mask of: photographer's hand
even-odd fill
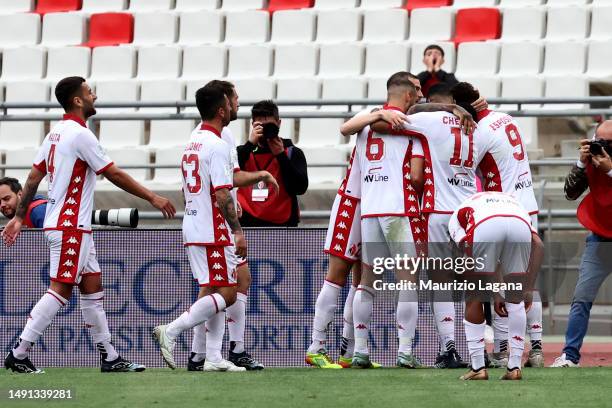
[[[609,173],[612,168],[612,160],[609,155],[606,151],[602,149],[603,155],[595,155],[591,157],[592,165],[604,173]]]
[[[585,166],[591,156],[589,148],[589,145],[590,139],[583,139],[579,141],[580,145],[580,149],[579,147],[580,153],[580,159],[579,159]]]
[[[252,126],[252,129],[248,139],[249,142],[255,145],[258,145],[260,140],[263,136],[263,127],[261,123],[259,122],[254,122]]]
[[[276,138],[268,139],[268,145],[272,154],[276,156],[284,152],[284,147],[282,139],[279,137],[274,137]]]

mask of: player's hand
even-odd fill
[[[244,258],[246,258],[247,254],[247,244],[242,230],[241,230],[234,233],[235,252],[237,256]]]
[[[528,290],[524,292],[523,296],[524,304],[526,312],[528,312],[531,307],[533,303],[533,292],[532,290]]]
[[[7,224],[2,232],[2,237],[5,244],[8,247],[12,246],[15,242],[20,233],[22,225],[22,220],[17,217],[13,217]]]
[[[481,112],[487,109],[488,109],[488,102],[482,97],[481,97],[475,101],[471,104],[473,108],[474,108],[476,112]]]
[[[238,218],[241,218],[242,216],[242,208],[239,202],[240,201],[236,201],[236,213]]]
[[[261,123],[259,122],[254,122],[248,140],[253,144],[257,145],[263,136],[263,127]]]
[[[407,116],[403,113],[395,110],[382,110],[378,112],[381,116],[381,119],[391,125],[393,129],[400,129],[404,127],[404,122],[408,122]]]
[[[469,112],[463,108],[457,105],[453,109],[453,114],[459,118],[461,126],[465,134],[472,134],[476,127],[474,120]]]
[[[497,314],[501,317],[507,317],[508,315],[505,304],[505,301],[501,296],[497,295],[494,300],[494,309]]]
[[[591,157],[589,143],[592,140],[588,139],[583,139],[579,141],[580,145],[580,161],[585,164],[589,161]]]
[[[276,156],[284,152],[284,147],[282,139],[279,137],[274,137],[276,138],[268,139],[268,145],[272,154]]]
[[[160,210],[164,216],[164,218],[171,219],[175,216],[176,210],[172,203],[166,198],[158,195],[154,195],[150,202],[152,206]]]
[[[273,191],[277,194],[279,193],[279,186],[277,181],[270,173],[266,171],[262,171],[262,181],[263,181],[269,186],[271,186]]]
[[[592,155],[591,160],[593,164],[596,168],[604,173],[608,173],[612,168],[612,161],[608,153],[604,150],[603,151],[603,155]]]

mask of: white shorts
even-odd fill
[[[363,262],[372,266],[375,258],[380,258],[400,256],[417,257],[417,244],[422,244],[422,235],[423,227],[421,217],[391,216],[384,217],[370,217],[361,219],[361,226],[363,242]]]
[[[235,286],[237,283],[237,275],[236,270],[240,262],[235,252],[235,246],[202,246],[188,245],[186,249],[190,265],[194,279],[198,281],[199,286],[207,286],[220,287]]]
[[[360,260],[361,244],[361,229],[360,220],[361,216],[360,203],[358,199],[351,197],[337,194],[334,201],[332,209],[323,252],[341,258],[350,262],[354,262]]]
[[[96,255],[92,234],[79,231],[69,231],[51,230],[44,233],[47,240],[50,251],[50,262],[49,271],[51,280],[74,285],[80,283],[83,274],[100,274],[101,270]]]
[[[445,258],[452,255],[452,250],[451,239],[448,227],[452,214],[438,213],[427,213],[424,217],[427,228],[428,257],[435,258]]]

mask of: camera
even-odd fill
[[[273,139],[277,137],[278,137],[280,129],[275,123],[269,122],[270,123],[265,123],[262,127],[263,134],[263,138],[267,140]]]
[[[138,225],[139,220],[138,209],[134,208],[119,208],[121,209],[97,210],[92,211],[92,224],[98,225],[113,226],[136,228]]]
[[[604,149],[608,154],[608,155],[612,156],[612,146],[610,146],[609,140],[597,139],[592,141],[588,142],[589,146],[589,151],[591,155],[604,155]]]

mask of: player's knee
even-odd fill
[[[73,287],[71,284],[62,283],[62,282],[51,281],[49,288],[64,298],[64,299],[69,300],[71,296]]]
[[[238,276],[238,292],[242,292],[246,293],[250,287],[251,283],[251,277],[247,269],[246,273],[239,273]]]
[[[226,307],[228,307],[232,305],[236,302],[237,298],[237,292],[234,287],[233,290],[226,290],[221,292],[221,294],[225,301],[226,305]]]

